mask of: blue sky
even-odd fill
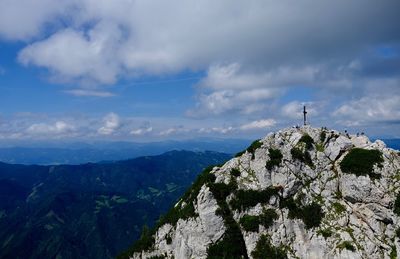
[[[292,3],[269,1],[189,1],[71,0],[54,1],[50,0],[0,0],[0,141],[57,140],[77,141],[98,139],[107,140],[148,141],[205,137],[230,138],[255,138],[281,128],[301,123],[301,106],[307,104],[312,125],[366,132],[372,136],[400,137],[400,34],[399,1],[389,0],[367,3],[357,0],[350,4],[346,1],[322,2],[303,0]]]

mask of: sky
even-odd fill
[[[156,141],[168,139],[207,138],[250,138],[261,137],[272,131],[302,123],[302,106],[307,105],[310,125],[317,127],[326,127],[353,132],[364,132],[372,136],[400,138],[400,2],[396,0],[364,1],[336,1],[206,0],[202,1],[184,0],[0,0],[0,141],[37,141],[44,140],[85,141],[91,140]]]

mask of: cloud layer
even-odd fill
[[[61,0],[56,2],[49,0],[0,0],[0,39],[7,41],[19,41],[23,46],[17,57],[18,62],[24,66],[45,68],[52,82],[71,83],[76,86],[64,92],[75,96],[110,97],[115,95],[102,87],[117,84],[120,80],[143,77],[159,77],[187,72],[205,74],[195,87],[194,100],[192,107],[181,113],[192,119],[219,118],[229,118],[231,122],[195,128],[203,132],[225,133],[289,124],[298,120],[300,108],[306,103],[313,120],[322,123],[331,122],[335,125],[373,125],[379,122],[399,126],[400,64],[400,4],[399,0],[365,1],[318,1],[304,0],[292,2],[266,0],[244,1],[194,1],[102,0]],[[136,125],[126,131],[132,136],[185,134],[190,130],[179,123],[158,130],[151,125],[145,126]],[[118,115],[110,113],[104,119],[96,134],[112,135],[125,127]],[[58,130],[54,121],[47,126],[39,124],[31,129],[53,132]]]

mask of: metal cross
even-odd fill
[[[307,119],[306,117],[307,111],[306,110],[306,106],[304,104],[303,109],[304,121],[304,125],[308,124],[307,123]]]

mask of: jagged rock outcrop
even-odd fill
[[[269,134],[264,138],[255,142],[244,152],[223,165],[204,172],[192,188],[159,223],[154,233],[127,254],[132,258],[263,258],[267,255],[273,255],[277,258],[396,258],[400,247],[400,201],[397,197],[400,190],[400,157],[398,151],[387,148],[383,142],[378,140],[372,143],[365,135],[358,136],[307,126],[299,128],[290,128]]]

